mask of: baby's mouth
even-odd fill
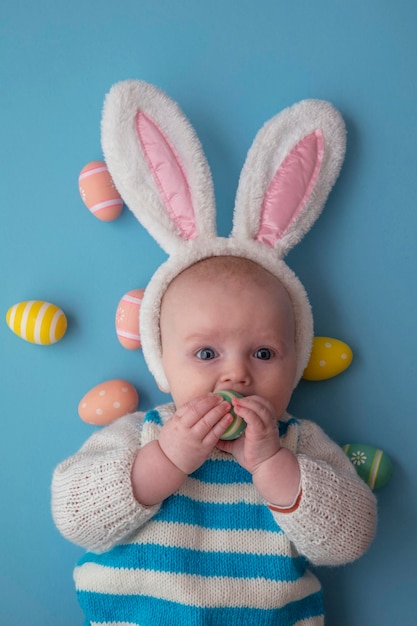
[[[227,396],[240,398],[245,396],[243,394],[235,390],[228,388],[218,388],[213,392],[214,394],[223,395],[227,395]]]
[[[248,393],[246,390],[244,394],[238,389],[232,387],[228,387],[224,386],[226,387],[219,387],[215,389],[211,392],[216,394],[222,392],[228,393],[236,397],[244,397],[249,395],[253,395],[253,392]]]

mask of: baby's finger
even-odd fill
[[[275,413],[273,405],[269,401],[262,397],[258,396],[249,396],[242,398],[234,398],[232,402],[236,413],[249,424],[255,425],[259,423],[266,425],[276,421]]]
[[[219,419],[207,433],[204,437],[202,441],[202,445],[208,448],[212,448],[218,444],[220,438],[225,432],[231,424],[234,418],[230,412],[228,412]]]
[[[217,440],[225,431],[232,421],[234,419],[230,413],[231,404],[226,401],[222,401],[206,413],[193,425],[192,430],[193,434],[201,441],[205,440],[207,436],[212,432],[214,433],[214,439]]]
[[[220,417],[230,410],[230,404],[226,402],[219,396],[212,394],[206,394],[206,395],[195,398],[187,402],[176,411],[176,417],[180,419],[184,426],[191,428],[213,409],[223,404],[223,411],[220,412]]]

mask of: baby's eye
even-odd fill
[[[270,360],[273,356],[273,351],[268,348],[267,348],[261,347],[263,348],[259,348],[254,354],[254,357],[261,360]]]
[[[196,357],[202,360],[209,360],[214,359],[217,355],[214,349],[207,347],[205,347],[201,349],[196,353]]]

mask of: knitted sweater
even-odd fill
[[[335,565],[355,560],[366,550],[373,536],[376,516],[374,496],[357,474],[342,450],[327,437],[316,424],[285,415],[279,423],[281,444],[296,453],[300,464],[302,496],[298,508],[290,513],[272,512],[252,485],[251,474],[239,466],[231,456],[216,449],[204,464],[188,478],[179,490],[158,506],[143,507],[134,499],[130,478],[131,468],[138,449],[158,436],[162,424],[173,415],[174,407],[170,404],[145,414],[137,413],[123,418],[93,435],[77,454],[60,464],[54,473],[52,502],[55,522],[64,536],[90,550],[77,565],[74,575],[79,600],[86,616],[86,624],[108,626],[185,624],[222,626],[239,625],[319,626],[324,623],[321,585],[308,568],[308,563]]]

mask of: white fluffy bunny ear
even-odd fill
[[[237,192],[232,236],[238,239],[252,239],[275,249],[279,258],[284,257],[290,249],[300,241],[316,220],[339,173],[345,155],[346,139],[345,125],[339,112],[328,102],[319,100],[304,100],[283,111],[269,120],[257,134],[248,155],[242,171]]]
[[[143,81],[121,81],[112,87],[104,102],[102,121],[102,147],[107,165],[116,187],[127,205],[142,224],[169,255],[176,252],[187,240],[216,237],[215,205],[212,177],[202,147],[193,128],[179,106],[156,87]]]

